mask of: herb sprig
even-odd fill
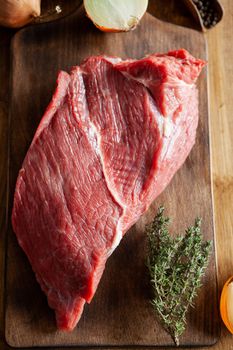
[[[148,244],[149,249],[147,262],[153,291],[153,297],[152,304],[159,318],[167,332],[171,335],[176,345],[179,345],[179,338],[185,329],[187,311],[190,306],[194,306],[193,302],[197,294],[197,290],[201,285],[201,280],[207,267],[212,245],[212,241],[204,241],[201,232],[201,219],[197,218],[194,225],[185,230],[185,236],[178,236],[174,237],[170,236],[168,228],[170,219],[164,216],[164,207],[160,206],[156,216],[151,224],[147,226]]]

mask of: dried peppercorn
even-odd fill
[[[206,28],[210,28],[214,26],[218,23],[220,19],[220,15],[217,11],[215,7],[213,5],[213,1],[209,0],[192,0],[194,4],[198,10],[203,22],[203,24]]]

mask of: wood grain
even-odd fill
[[[233,102],[232,95],[233,73],[233,66],[231,58],[233,54],[232,36],[233,26],[233,9],[231,0],[222,0],[221,2],[225,9],[225,16],[222,22],[215,28],[207,34],[208,44],[209,77],[210,97],[211,142],[212,144],[212,168],[214,188],[214,203],[217,246],[218,264],[218,279],[219,289],[221,290],[225,281],[233,274],[233,181],[233,140],[232,136],[233,130],[233,120],[232,116]],[[213,350],[233,350],[233,345],[232,336],[222,324],[222,330],[220,342]]]
[[[172,230],[180,230],[193,223],[196,215],[203,217],[203,230],[206,239],[213,239],[213,230],[209,156],[207,92],[205,71],[201,76],[199,81],[200,97],[200,119],[196,144],[185,164],[175,177],[167,189],[152,206],[126,237],[108,262],[107,267],[93,302],[85,308],[84,314],[76,330],[69,334],[58,332],[55,327],[53,312],[48,308],[45,297],[36,282],[28,262],[18,245],[13,234],[9,229],[8,239],[6,293],[6,340],[12,346],[23,347],[36,346],[73,345],[96,346],[165,346],[174,344],[156,321],[151,307],[148,302],[149,292],[145,267],[145,236],[143,232],[146,223],[152,219],[159,203],[165,203],[169,214],[175,218]],[[141,57],[151,52],[163,52],[180,47],[184,47],[201,59],[206,57],[204,38],[200,33],[158,21],[148,13],[136,31],[125,34],[106,34],[98,32],[86,18],[78,19],[74,16],[59,23],[28,28],[20,31],[13,40],[12,93],[10,136],[11,151],[10,164],[10,204],[12,200],[16,177],[41,116],[51,97],[58,69],[66,69],[78,63],[87,56],[102,53],[127,57]],[[197,299],[195,311],[190,311],[187,330],[181,341],[181,345],[209,345],[215,343],[218,337],[218,322],[216,276],[215,260],[213,255],[202,289]]]

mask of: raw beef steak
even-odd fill
[[[136,221],[167,185],[177,170],[184,162],[194,143],[198,119],[198,100],[195,82],[205,62],[192,57],[186,50],[177,50],[164,55],[152,55],[140,60],[123,60],[104,56],[90,57],[79,66],[74,67],[70,73],[59,72],[56,91],[43,117],[28,151],[17,179],[12,216],[12,223],[19,243],[27,255],[42,289],[46,293],[50,307],[55,310],[58,329],[72,330],[76,325],[82,313],[85,302],[90,302],[98,285],[107,259],[119,243],[123,235]]]

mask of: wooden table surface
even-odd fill
[[[218,276],[219,290],[221,290],[225,280],[233,274],[233,152],[233,118],[232,116],[233,104],[233,0],[220,0],[225,9],[225,13],[223,21],[215,28],[209,31],[206,35],[208,46],[209,57],[208,61],[209,67],[210,113],[211,140],[212,152],[212,166],[216,235],[218,270]],[[5,234],[7,222],[6,213],[7,157],[8,109],[10,94],[9,87],[10,65],[10,40],[14,34],[13,30],[0,28],[0,350],[8,349],[4,342],[4,295],[3,291],[4,281],[4,270]],[[195,24],[189,14],[183,7],[181,1],[171,0],[150,0],[150,11],[161,18],[172,22],[194,27]],[[215,350],[228,350],[233,349],[233,337],[222,324],[222,331],[220,341],[212,348]]]

